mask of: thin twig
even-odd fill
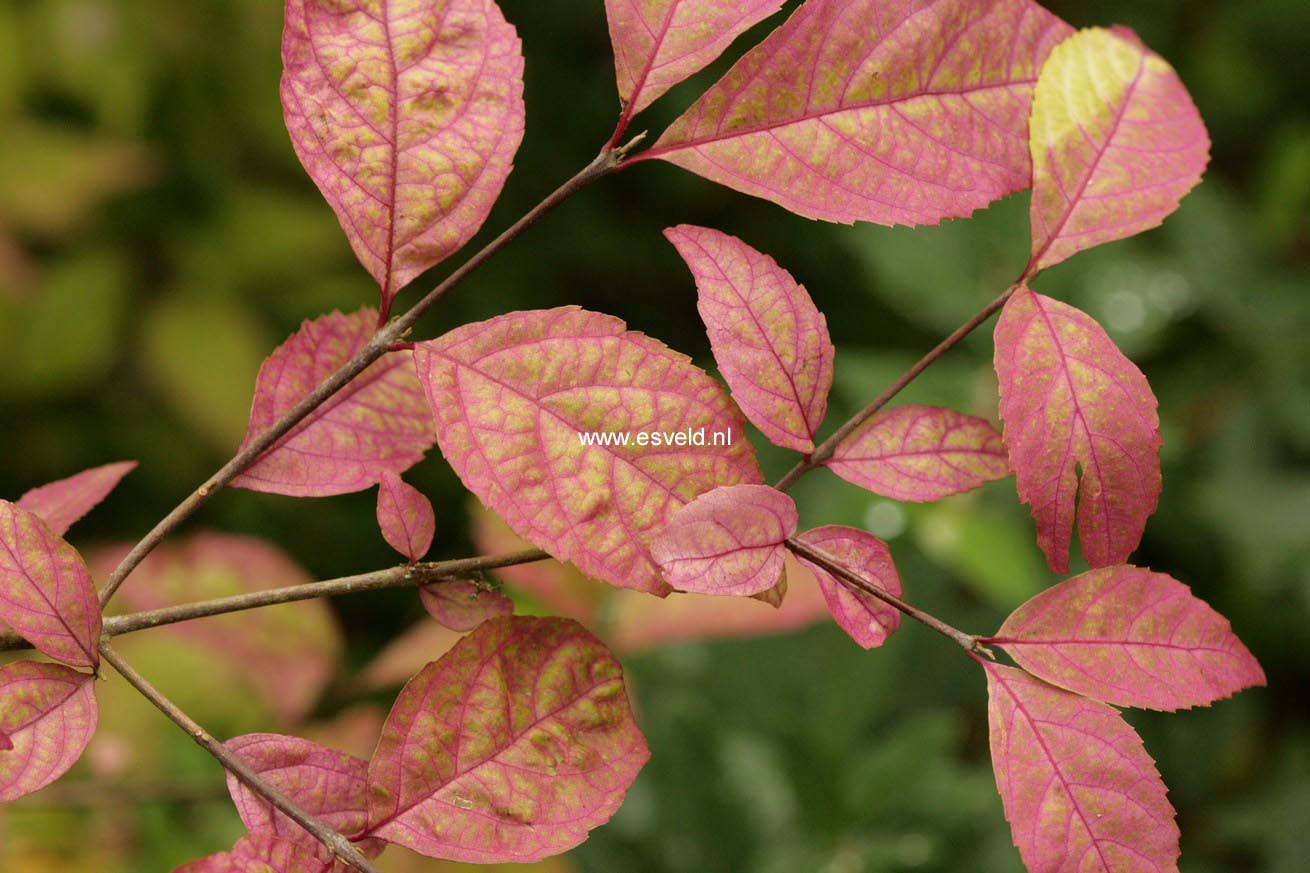
[[[1007,289],[915,363],[881,394],[848,420],[823,442],[808,456],[798,463],[774,485],[776,489],[785,491],[806,473],[822,465],[833,453],[838,446],[867,420],[879,411],[926,369],[1000,309],[1019,286],[1015,285]]]
[[[117,653],[107,641],[102,641],[99,647],[101,654],[123,677],[131,685],[222,764],[224,768],[315,837],[339,859],[362,873],[377,873],[376,869],[347,838],[304,810],[274,786],[267,782],[231,751],[213,737],[152,685]]]
[[[842,563],[835,557],[796,538],[786,539],[786,547],[800,557],[825,569],[853,591],[870,595],[893,607],[905,615],[949,638],[968,653],[980,653],[992,656],[980,642],[980,637],[966,633],[929,614],[874,584]]]
[[[420,563],[351,576],[188,603],[105,618],[101,635],[108,638],[156,627],[201,618],[297,601],[371,591],[400,588],[482,573],[487,570],[539,561],[551,557],[536,548],[498,555]],[[0,652],[33,648],[27,640],[10,629],[0,633]]]
[[[429,308],[529,227],[586,185],[614,170],[622,160],[621,154],[607,146],[590,163],[466,261],[407,311],[379,329],[360,351],[292,408],[242,448],[235,456],[156,524],[128,553],[110,575],[99,595],[101,605],[106,604],[126,578],[154,548],[214,494],[234,479],[283,436],[402,339]]]

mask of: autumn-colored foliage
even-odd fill
[[[589,166],[394,318],[396,296],[418,275],[456,253],[480,230],[509,175],[525,126],[523,45],[494,0],[363,3],[286,0],[281,96],[292,149],[334,212],[356,257],[381,289],[377,307],[312,316],[263,361],[238,454],[136,546],[98,548],[91,567],[62,536],[135,466],[130,460],[94,468],[0,503],[0,616],[14,640],[60,663],[23,659],[0,668],[0,801],[44,788],[76,763],[97,729],[96,673],[105,662],[223,763],[246,837],[180,871],[367,871],[388,843],[437,859],[488,864],[535,862],[574,848],[614,814],[650,755],[617,655],[670,640],[795,628],[826,614],[864,650],[882,646],[908,617],[944,635],[984,669],[995,781],[1021,858],[1031,871],[1177,869],[1180,836],[1164,784],[1141,740],[1114,706],[1168,710],[1207,705],[1266,679],[1225,619],[1168,574],[1129,565],[1161,492],[1158,400],[1145,377],[1090,314],[1030,288],[1043,271],[1082,250],[1158,225],[1201,178],[1210,145],[1201,118],[1174,70],[1126,28],[1075,30],[1030,0],[805,0],[648,145],[625,135],[632,118],[783,6],[780,0],[606,0],[621,111],[614,134]],[[690,270],[719,379],[659,340],[578,305],[505,313],[428,337],[409,337],[420,314],[552,207],[601,176],[655,158],[814,220],[919,225],[960,217],[1031,186],[1031,258],[997,299],[828,438],[820,438],[839,358],[815,298],[776,260],[726,232],[683,223],[664,232]],[[889,544],[866,530],[831,523],[804,529],[789,486],[818,468],[891,501],[926,503],[1013,476],[1052,572],[1068,572],[1074,531],[1090,569],[1020,604],[993,636],[969,635],[916,605],[916,580],[900,576]],[[289,728],[304,719],[335,674],[343,640],[317,595],[412,585],[431,619],[367,688],[408,674],[366,757],[290,734],[254,733],[219,742],[127,664],[110,638],[167,623],[184,644],[242,667],[252,690]],[[318,583],[263,540],[226,534],[168,535],[225,485],[297,498],[345,495],[377,486],[377,529],[404,566]],[[999,422],[942,406],[890,404],[902,387],[998,310],[994,347]],[[435,447],[479,506],[473,535],[487,554],[430,563],[438,510],[403,476]],[[791,473],[767,486],[746,423],[779,448],[800,454]],[[507,582],[563,616],[514,615],[518,602],[485,573],[504,568]],[[128,613],[103,612],[115,594]]]

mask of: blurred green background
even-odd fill
[[[139,459],[141,467],[69,537],[78,547],[137,537],[230,455],[242,437],[255,373],[263,357],[305,318],[375,302],[376,292],[290,148],[278,104],[281,5],[273,0],[3,0],[0,18],[0,492],[12,500],[28,488],[110,460]],[[1301,0],[1049,3],[1073,25],[1126,23],[1176,66],[1211,129],[1214,159],[1204,182],[1161,229],[1078,256],[1039,279],[1038,289],[1092,312],[1148,375],[1161,403],[1165,489],[1136,560],[1184,580],[1225,615],[1266,667],[1270,685],[1197,712],[1130,715],[1160,766],[1180,816],[1184,871],[1304,871],[1310,846],[1310,208],[1310,5]],[[937,637],[910,625],[869,654],[827,624],[785,637],[681,644],[627,660],[653,757],[617,818],[554,870],[766,872],[1019,871],[990,772],[982,676]],[[654,162],[590,187],[490,264],[420,323],[419,338],[504,311],[576,303],[613,314],[710,364],[689,276],[659,230],[684,221],[720,227],[772,254],[808,287],[831,324],[839,355],[829,429],[1005,286],[1027,260],[1026,194],[963,221],[917,230],[818,225]],[[156,871],[226,846],[240,831],[213,763],[148,710],[116,716],[120,743],[150,746],[148,765],[107,742],[57,790],[0,811],[0,867],[16,870]],[[909,598],[971,631],[989,631],[1022,599],[1051,583],[1010,480],[937,505],[908,508],[876,499],[820,472],[796,489],[805,523],[860,524],[890,540]],[[515,172],[480,238],[484,241],[586,162],[609,135],[618,110],[602,2],[500,0],[526,44],[528,127]],[[187,526],[269,537],[318,578],[382,568],[394,562],[374,524],[372,492],[310,502],[235,491],[218,496]],[[354,682],[386,642],[423,616],[412,592],[390,592],[335,604],[348,641],[342,672],[313,715],[328,737],[370,732],[366,706],[389,698]],[[927,373],[904,397],[995,414],[987,329]],[[437,557],[471,555],[465,496],[436,452],[409,475],[438,505]],[[211,728],[221,735],[268,728],[273,723],[222,684],[199,695]],[[655,134],[772,21],[635,122]],[[769,475],[790,465],[783,452],[761,450]],[[448,869],[394,856],[387,870]],[[176,654],[145,661],[162,670]]]

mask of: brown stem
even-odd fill
[[[407,311],[379,329],[363,348],[296,405],[258,435],[204,483],[181,502],[132,548],[110,575],[98,597],[103,608],[126,578],[155,547],[220,489],[228,484],[291,429],[401,340],[432,305],[532,225],[583,187],[615,169],[634,142],[617,151],[606,146],[590,163],[466,261]]]
[[[833,556],[796,538],[788,538],[785,544],[789,550],[808,561],[825,569],[853,591],[870,595],[884,602],[911,618],[947,637],[969,653],[991,654],[981,644],[980,637],[966,633],[929,614],[874,584],[846,566]]]
[[[823,442],[808,456],[800,461],[775,484],[775,488],[785,491],[806,473],[822,465],[833,453],[838,446],[866,421],[879,411],[926,369],[1000,309],[1019,286],[1012,285],[915,363],[881,394],[848,420]]]
[[[351,576],[241,594],[105,618],[101,636],[107,638],[194,619],[303,600],[411,586],[460,577],[469,574],[546,559],[550,556],[536,548],[498,555],[420,563]],[[0,632],[0,652],[28,649],[32,646],[26,639],[11,630]]]
[[[222,764],[224,768],[315,837],[339,859],[362,873],[377,873],[376,869],[347,838],[301,808],[297,804],[251,769],[226,747],[213,737],[152,685],[117,653],[105,640],[98,646],[102,656],[131,685]]]

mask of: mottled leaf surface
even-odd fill
[[[354,869],[342,862],[334,862],[322,845],[316,842],[312,845],[291,841],[271,833],[256,833],[242,836],[231,850],[193,861],[175,868],[174,873],[349,873]]]
[[[7,802],[34,792],[55,781],[75,764],[96,730],[98,712],[94,691],[94,676],[59,664],[19,660],[0,667],[0,802]]]
[[[343,645],[339,628],[328,604],[320,600],[307,600],[195,620],[159,628],[151,634],[167,634],[212,654],[249,685],[276,716],[290,724],[306,716],[334,671]],[[277,547],[261,539],[220,533],[202,532],[164,544],[151,553],[133,573],[133,583],[122,587],[115,599],[126,609],[142,611],[210,599],[312,582],[310,574]],[[97,552],[95,566],[113,567],[126,551],[126,545]]]
[[[614,53],[619,96],[624,105],[624,118],[635,115],[670,88],[697,72],[717,58],[742,32],[782,8],[783,0],[606,0],[606,10]]]
[[[1030,137],[1033,168],[1033,193],[1030,207],[1033,247],[1028,276],[1064,260],[1076,252],[1159,225],[1199,181],[1208,160],[1210,143],[1203,121],[1177,74],[1165,60],[1144,46],[1132,30],[1118,28],[1081,30],[1053,50],[1043,68],[1034,92]]]
[[[743,430],[745,422],[722,387],[685,357],[643,334],[628,330],[617,318],[570,307],[549,310],[518,312],[459,328],[438,339],[417,344],[413,355],[435,419],[441,450],[467,488],[504,519],[516,533],[560,559],[573,562],[586,575],[620,586],[660,593],[669,591],[648,554],[646,539],[688,501],[716,486],[760,482],[761,474]],[[706,445],[640,445],[641,433],[700,433],[703,428]],[[584,435],[628,436],[628,445],[585,445]],[[712,445],[717,433],[727,445]]]
[[[399,476],[388,470],[384,470],[380,478],[376,514],[380,529],[385,540],[411,563],[420,559],[430,550],[435,532],[435,514],[430,500],[417,489],[401,480]]]
[[[430,856],[479,863],[532,861],[564,851],[585,840],[589,830],[609,820],[650,753],[633,719],[618,662],[595,637],[570,619],[507,617],[486,621],[438,661],[427,666],[404,687],[391,711],[369,769],[369,834]]]
[[[901,616],[899,611],[869,593],[853,591],[825,569],[798,556],[800,561],[814,573],[831,614],[839,626],[866,650],[879,646],[899,627]],[[874,585],[896,596],[902,593],[900,580],[887,545],[870,533],[846,526],[828,525],[802,533],[797,539],[821,551]]]
[[[42,519],[53,534],[63,536],[71,525],[102,501],[117,485],[123,477],[138,465],[134,460],[108,464],[83,471],[72,476],[29,490],[17,501],[17,505],[34,513]]]
[[[1000,433],[986,420],[941,407],[911,405],[882,410],[868,419],[838,446],[824,465],[843,479],[882,496],[898,500],[924,502],[966,491],[1009,474],[1009,464]]]
[[[80,554],[59,536],[53,533],[35,513],[7,501],[0,500],[0,619],[28,640],[37,649],[55,659],[71,665],[94,668],[100,663],[97,645],[102,625],[101,613],[92,577]]]
[[[366,785],[368,762],[299,737],[262,733],[236,737],[224,743],[238,758],[303,809],[347,837],[361,832],[366,827]],[[317,849],[321,844],[310,834],[228,772],[227,781],[228,789],[243,823],[251,833],[270,833],[292,843],[300,843]],[[359,848],[371,857],[379,853],[385,846],[379,841],[366,839]]]
[[[698,291],[698,310],[706,326],[717,366],[743,413],[774,444],[806,453],[814,450],[814,436],[826,413],[828,393],[832,386],[834,350],[825,320],[806,290],[772,259],[732,236],[709,228],[681,225],[664,231],[694,275]]]
[[[716,489],[700,496],[676,512],[665,526],[651,541],[651,552],[669,584],[677,590],[720,595],[753,595],[769,590],[778,584],[783,574],[784,541],[797,531],[798,515],[794,502],[789,496],[765,485],[738,485]]]
[[[1053,572],[1066,572],[1077,498],[1077,522],[1084,557],[1092,568],[1122,563],[1139,543],[1147,518],[1154,512],[1161,488],[1157,402],[1143,373],[1126,358],[1096,321],[1080,310],[1022,288],[1007,301],[995,331],[995,367],[998,376],[1004,439],[1020,498],[1030,505],[1037,527],[1037,539]]]
[[[524,130],[523,63],[518,35],[492,0],[338,0],[287,0],[282,52],[284,69],[281,88],[285,119],[297,155],[337,215],[357,257],[380,286],[384,313],[398,289],[466,243],[485,220],[507,177]]]
[[[1136,733],[1112,707],[1049,685],[1019,670],[992,663],[983,663],[988,678],[990,746],[996,780],[1016,845],[1029,871],[1177,871],[1179,834],[1162,779]]]
[[[514,605],[511,599],[496,591],[488,590],[486,586],[468,580],[452,579],[421,586],[419,590],[422,605],[432,618],[449,629],[462,632],[471,630],[484,621],[494,617],[514,614]]]
[[[810,0],[703,95],[643,156],[662,159],[742,192],[762,197],[806,217],[849,223],[858,220],[889,224],[935,224],[944,218],[964,216],[998,198],[1029,186],[1031,174],[1027,132],[1031,93],[1041,64],[1053,46],[1072,31],[1066,24],[1027,0]]]
[[[363,490],[377,484],[385,470],[399,474],[419,461],[434,441],[432,422],[409,355],[404,352],[387,353],[296,425],[231,483],[234,487],[298,497],[329,496]],[[363,348],[376,328],[376,311],[366,308],[348,316],[336,312],[303,323],[301,329],[275,350],[260,368],[244,447]]]
[[[1187,586],[1166,575],[1128,564],[1093,570],[1060,583],[1029,600],[1008,617],[994,638],[1024,669],[1053,684],[1116,705],[1168,710],[1208,704],[1248,687],[1266,684],[1261,666],[1232,631],[1228,620],[1192,594]]]

